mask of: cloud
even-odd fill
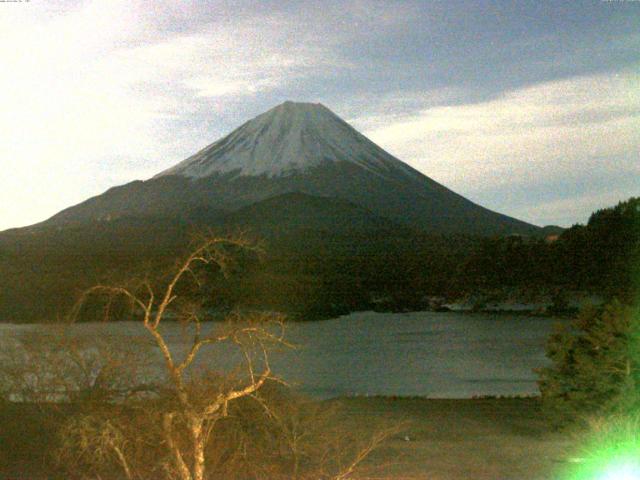
[[[147,100],[127,94],[115,75],[105,75],[99,59],[115,49],[118,44],[135,34],[137,27],[125,2],[118,0],[110,3],[93,2],[80,9],[48,17],[28,3],[23,10],[13,9],[0,32],[0,56],[3,62],[3,74],[0,78],[0,91],[3,107],[0,111],[0,129],[3,133],[3,141],[0,145],[0,158],[6,174],[0,177],[0,228],[34,222],[72,203],[77,202],[104,185],[97,177],[95,162],[106,156],[136,156],[152,145],[148,122],[156,113]]]
[[[3,5],[0,20],[1,97],[0,122],[0,160],[4,175],[0,177],[0,229],[32,223],[117,184],[148,177],[177,162],[253,116],[286,99],[320,101],[347,118],[384,147],[436,179],[493,208],[539,218],[534,205],[559,200],[557,191],[578,192],[580,184],[595,188],[594,175],[609,179],[613,161],[625,175],[637,174],[638,123],[637,76],[623,66],[638,62],[639,41],[632,5],[527,4],[488,9],[471,2],[446,2],[339,0],[290,2],[229,0],[87,0],[52,0]],[[527,190],[540,197],[527,202]]]
[[[410,115],[376,115],[352,120],[356,127],[363,127],[364,133],[395,155],[436,180],[494,209],[513,214],[526,212],[525,218],[544,222],[556,219],[536,212],[536,205],[558,197],[554,187],[561,185],[570,196],[595,183],[594,178],[615,179],[622,173],[633,178],[640,175],[638,148],[640,140],[640,76],[636,70],[626,70],[614,74],[589,76],[549,82],[508,92],[493,100],[471,104],[428,107]],[[561,217],[585,217],[585,209],[593,207],[602,191],[594,191],[592,204],[583,199]],[[528,209],[513,208],[504,201],[511,196],[511,203],[521,203],[528,192]],[[619,194],[624,196],[640,193],[637,188],[626,186]],[[606,183],[599,182],[598,189],[608,189]],[[539,198],[532,198],[530,192],[536,192]]]
[[[217,97],[231,95],[248,95],[276,88],[297,79],[320,73],[329,68],[345,68],[349,65],[339,62],[339,56],[329,50],[313,43],[301,43],[291,34],[295,29],[295,23],[276,17],[249,20],[224,26],[215,24],[196,34],[177,36],[164,41],[129,50],[119,57],[118,61],[129,65],[128,72],[136,71],[141,81],[159,74],[171,79],[179,86],[192,90],[195,97]]]
[[[155,174],[165,162],[176,162],[195,149],[195,138],[204,132],[194,128],[183,136],[176,133],[182,123],[193,124],[203,120],[196,115],[206,105],[216,108],[216,101],[257,95],[329,69],[349,68],[337,55],[312,42],[299,42],[296,36],[297,22],[279,15],[233,17],[231,21],[210,22],[206,17],[193,24],[196,31],[175,31],[175,25],[152,16],[142,2],[114,0],[109,2],[91,1],[70,8],[55,4],[46,14],[39,10],[15,9],[0,21],[0,52],[4,73],[0,78],[3,106],[0,110],[0,129],[5,140],[0,145],[0,160],[12,174],[0,176],[0,229],[39,221],[61,209],[99,193],[112,185]]]

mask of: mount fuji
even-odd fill
[[[244,272],[237,284],[219,292],[225,302],[287,312],[302,318],[333,316],[349,311],[376,308],[378,298],[394,298],[399,308],[425,308],[421,302],[425,292],[444,293],[458,267],[478,243],[474,236],[519,234],[539,236],[545,232],[539,227],[487,210],[444,187],[381,149],[321,104],[286,102],[256,117],[201,151],[150,179],[115,187],[33,226],[0,232],[0,321],[50,321],[71,308],[75,294],[99,282],[120,283],[142,275],[161,275],[189,245],[194,231],[241,232],[268,244],[266,263]]]
[[[458,233],[478,235],[535,234],[540,231],[539,227],[483,208],[424,175],[396,158],[368,139],[323,105],[288,101],[250,120],[226,136],[172,167],[145,181],[137,181],[111,189],[103,194],[61,212],[46,221],[44,225],[61,225],[131,218],[170,218],[196,222],[210,222],[250,205],[283,195],[300,194],[289,198],[321,197],[351,204],[383,219],[428,233]]]

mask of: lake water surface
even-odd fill
[[[525,395],[538,393],[533,369],[546,365],[544,346],[556,320],[515,315],[440,313],[431,312],[391,313],[358,312],[332,320],[287,324],[287,339],[299,347],[294,350],[276,353],[271,356],[273,370],[298,389],[319,398],[347,395],[416,395],[437,398],[466,398],[477,395]],[[126,343],[145,333],[140,324],[125,322],[73,325],[73,335],[109,337],[118,343]],[[179,325],[167,323],[164,330],[172,346],[179,350],[185,349],[188,341]],[[41,332],[51,328],[43,325],[18,325],[0,324],[0,336],[6,337],[13,333],[32,331]],[[220,357],[229,362],[233,362],[229,352],[223,352]]]

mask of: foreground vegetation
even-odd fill
[[[559,326],[549,340],[547,347],[547,355],[553,364],[541,370],[539,384],[547,415],[555,424],[560,425],[587,421],[596,417],[607,417],[618,415],[635,414],[640,406],[640,309],[615,301],[601,308],[590,307],[583,310],[570,325]]]
[[[55,471],[67,478],[200,480],[223,479],[316,479],[339,480],[358,477],[364,460],[400,427],[394,424],[356,436],[343,426],[344,422],[330,409],[292,394],[270,367],[269,354],[274,348],[287,347],[281,315],[265,312],[234,312],[208,330],[201,324],[210,317],[205,305],[211,293],[208,279],[230,276],[240,259],[260,252],[256,245],[240,237],[208,237],[199,241],[184,258],[178,261],[169,277],[153,280],[144,277],[132,280],[128,285],[97,284],[82,293],[68,320],[77,321],[100,310],[106,322],[114,315],[128,315],[138,320],[140,342],[110,342],[106,339],[91,337],[80,340],[62,328],[48,337],[19,333],[13,338],[3,338],[0,354],[0,398],[9,412],[28,414],[35,406],[38,422],[48,438],[48,452],[43,459],[49,471]],[[184,343],[171,343],[163,327],[168,318],[181,323]],[[161,373],[146,369],[150,358],[143,342],[163,359]],[[11,448],[4,455],[14,455]]]
[[[604,478],[640,478],[640,418],[638,411],[640,404],[640,310],[637,303],[627,305],[614,301],[605,307],[584,309],[574,320],[571,325],[561,327],[550,337],[547,347],[547,354],[552,364],[540,370],[539,384],[542,395],[543,410],[550,425],[565,429],[582,429],[583,438],[577,451],[579,465],[568,471],[564,477],[571,480],[590,480]]]
[[[401,398],[380,398],[341,399],[315,404],[314,408],[332,412],[331,422],[322,429],[349,431],[352,439],[360,443],[374,429],[383,429],[390,423],[404,423],[405,430],[395,433],[363,462],[359,474],[364,478],[445,480],[456,479],[493,480],[497,478],[538,479],[556,478],[554,473],[571,467],[570,458],[576,453],[573,436],[551,430],[541,415],[539,399],[525,399],[437,400]],[[70,478],[59,463],[55,462],[59,438],[54,426],[63,422],[67,413],[59,410],[52,411],[27,405],[8,404],[0,410],[0,456],[4,456],[0,478],[28,478],[32,480]],[[237,456],[235,461],[248,463],[264,461],[262,468],[275,467],[291,460],[288,456],[279,458],[264,451],[259,457]],[[329,448],[315,430],[309,440],[303,439],[303,445],[314,449],[305,453],[320,459]],[[256,435],[255,446],[248,445],[252,454],[262,445],[263,435]],[[241,428],[243,421],[234,415],[227,428]],[[263,416],[257,405],[251,411]],[[280,478],[267,475],[262,478]],[[222,450],[227,453],[231,446]]]
[[[339,402],[316,402],[298,397],[271,384],[257,397],[244,399],[230,406],[226,415],[218,421],[202,452],[205,459],[202,477],[194,469],[188,478],[219,479],[347,479],[368,478],[380,472],[385,463],[370,454],[398,436],[398,430],[386,419],[378,418],[374,424],[357,424]],[[78,403],[68,404],[7,402],[0,405],[0,478],[124,479],[182,479],[184,474],[176,470],[172,451],[163,430],[163,414],[176,406],[146,401],[123,405]],[[173,440],[183,453],[191,450],[189,433],[186,429],[175,433]],[[190,471],[194,457],[185,453],[184,459]]]

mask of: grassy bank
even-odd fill
[[[444,479],[473,479],[477,480],[516,479],[553,479],[556,471],[563,467],[572,446],[568,436],[550,430],[541,413],[539,400],[535,398],[517,399],[489,399],[455,400],[400,398],[354,398],[339,400],[353,416],[357,424],[364,425],[370,422],[394,420],[407,422],[408,427],[405,433],[392,439],[387,446],[373,457],[372,461],[387,465],[381,473],[387,478],[414,478],[435,480]]]
[[[541,414],[539,400],[534,398],[514,399],[443,400],[414,398],[378,398],[346,398],[331,401],[340,404],[346,422],[353,428],[365,430],[375,423],[402,422],[407,426],[402,433],[394,436],[368,460],[377,478],[454,479],[494,480],[499,479],[553,479],[555,471],[563,467],[572,445],[567,436],[550,430]],[[48,450],[54,439],[53,427],[64,412],[14,404],[4,406],[0,413],[0,479],[51,479],[58,478],[49,465]]]

